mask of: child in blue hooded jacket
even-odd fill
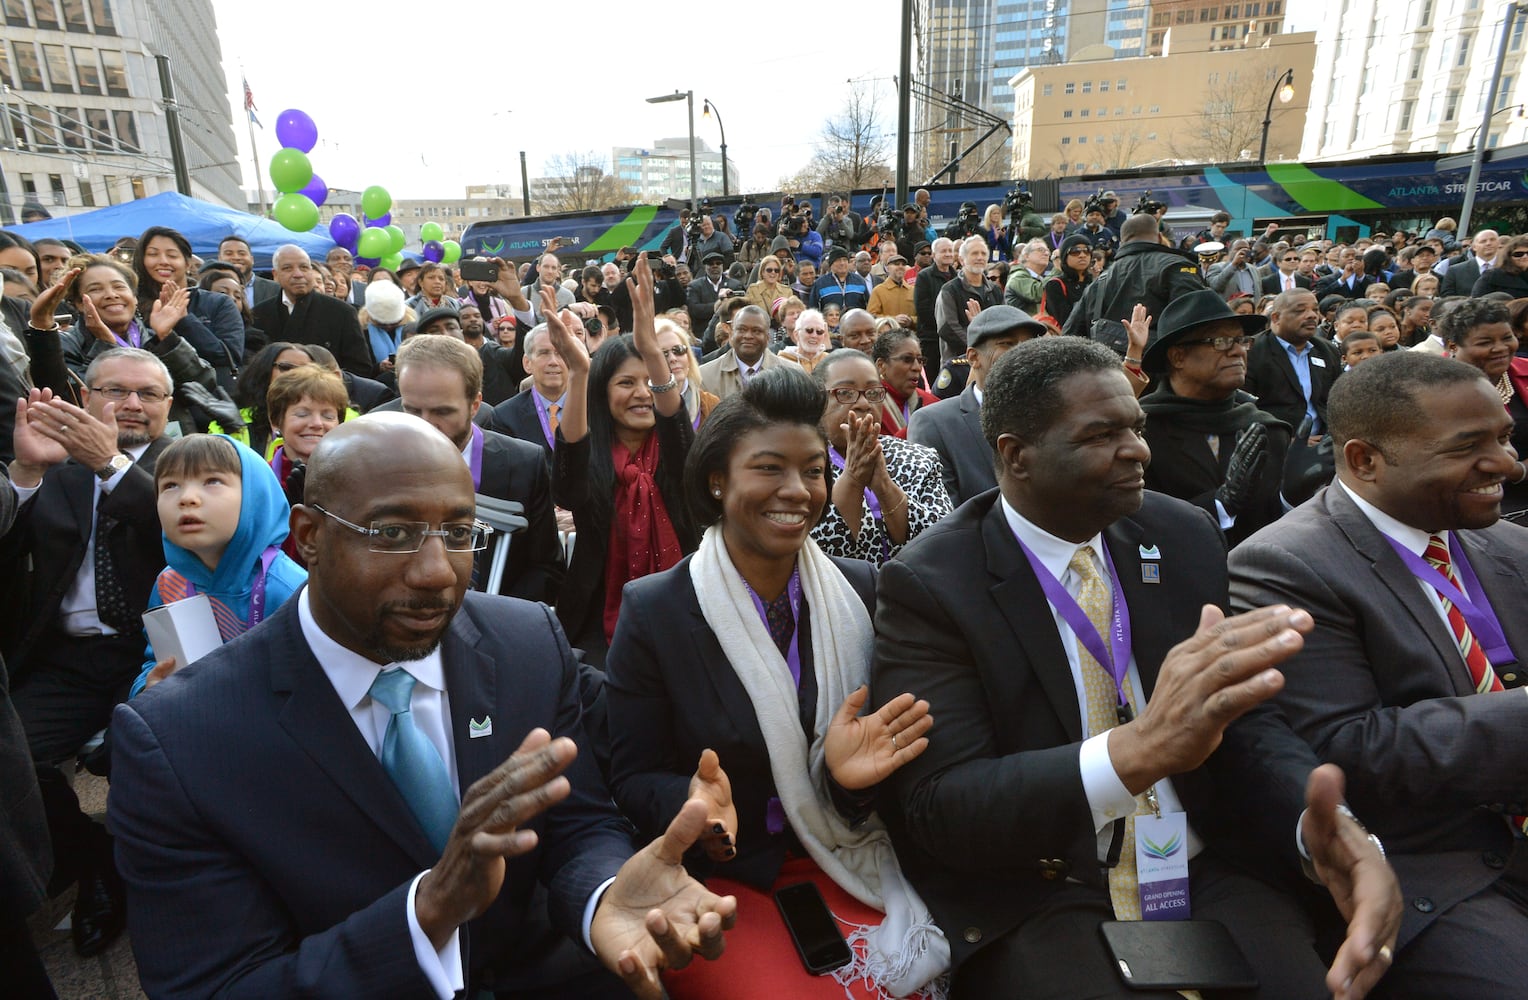
[[[270,615],[306,582],[307,572],[279,550],[288,533],[289,507],[275,473],[258,454],[225,435],[195,434],[180,438],[164,450],[155,464],[156,491],[167,565],[156,580],[149,607],[157,607],[203,593],[208,596],[223,642],[227,642]],[[145,666],[130,691],[131,698],[175,669],[168,661],[157,665],[150,645]]]

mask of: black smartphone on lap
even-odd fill
[[[834,917],[816,886],[810,882],[802,882],[783,887],[774,893],[775,902],[806,970],[813,975],[823,975],[852,962],[853,956]]]

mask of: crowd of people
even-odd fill
[[[103,252],[0,233],[0,460],[0,562],[6,593],[0,678],[0,977],[16,997],[54,997],[25,922],[45,898],[75,889],[71,933],[80,955],[98,954],[127,928],[148,996],[857,997],[1515,997],[1528,966],[1528,788],[1513,761],[1528,747],[1527,655],[1528,465],[1528,236],[1437,226],[1340,242],[1233,233],[1224,213],[1194,235],[1171,234],[1157,205],[1126,215],[1111,193],[1067,206],[1030,239],[973,204],[944,235],[928,226],[927,191],[860,217],[843,197],[756,210],[739,236],[704,204],[653,248],[580,264],[557,255],[383,268],[283,245],[261,275],[248,242],[231,234],[204,260],[178,231],[156,226]],[[1230,984],[1191,970],[1136,990],[1109,921],[1133,924],[1141,956],[1184,950],[1247,970]],[[144,618],[204,601],[220,643],[189,665],[147,642]],[[848,947],[827,963],[775,893],[810,884]],[[105,825],[83,813],[69,777],[76,763],[111,780]]]

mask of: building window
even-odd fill
[[[1424,55],[1424,50],[1418,49],[1413,51],[1408,72],[1408,80],[1415,80],[1419,79]]]
[[[1513,91],[1515,83],[1515,74],[1504,74],[1501,79],[1496,99],[1493,103],[1493,113],[1504,109]]]
[[[1125,111],[1124,107],[1116,107],[1114,111],[1115,116],[1119,117],[1124,115]]]
[[[1510,38],[1509,47],[1510,51],[1516,52],[1522,50],[1525,31],[1525,27],[1528,27],[1528,17],[1522,16],[1518,16],[1515,21],[1512,34]]]
[[[1046,83],[1042,87],[1042,97],[1049,97],[1053,95],[1053,84]]]
[[[130,96],[127,85],[123,56],[120,51],[104,49],[100,52],[103,65],[107,93],[113,96]]]
[[[87,131],[92,148],[98,151],[110,151],[112,147],[112,141],[109,114],[105,109],[93,108],[86,108],[85,112]]]
[[[34,44],[30,42],[17,41],[13,43],[17,75],[23,89],[29,91],[44,91],[41,67]]]
[[[83,124],[80,118],[78,109],[70,108],[62,108],[57,111],[60,136],[64,145],[72,150],[84,150],[86,146],[86,139]]]
[[[1400,119],[1398,127],[1399,131],[1409,131],[1411,127],[1415,111],[1416,104],[1415,100],[1404,101],[1401,107]]]
[[[1069,109],[1064,110],[1062,115],[1063,119],[1069,119],[1073,118],[1073,111]]]
[[[1108,113],[1107,108],[1100,108],[1095,113],[1096,117],[1106,117]]]
[[[36,200],[37,190],[34,177],[30,174],[21,174],[19,175],[23,193],[27,200]]]
[[[81,178],[78,182],[81,203],[84,207],[91,208],[96,207],[93,189],[88,178]]]
[[[1079,111],[1079,117],[1085,118],[1089,117],[1090,113],[1089,109],[1084,108]]]
[[[1081,93],[1088,94],[1092,92],[1092,81],[1083,81]]]
[[[133,200],[141,200],[146,197],[146,188],[142,177],[134,177],[130,179],[130,184],[133,195]]]
[[[1433,0],[1422,0],[1422,3],[1418,20],[1418,28],[1429,27],[1433,10]]]
[[[1067,82],[1064,86],[1064,94],[1071,95],[1075,93],[1076,86],[1075,82]]]
[[[1107,80],[1103,80],[1099,82],[1099,92],[1102,93],[1108,92],[1110,88],[1110,82]]]
[[[1159,135],[1155,132],[1149,132],[1146,137],[1147,141],[1156,141]]]
[[[0,41],[0,85],[9,86],[13,85],[13,78],[11,74],[10,65],[9,49]]]
[[[37,27],[44,28],[58,29],[60,24],[54,0],[33,0],[33,6]]]
[[[105,35],[116,35],[115,21],[112,9],[114,0],[90,0],[90,6],[92,18],[97,33]]]
[[[1460,35],[1458,42],[1457,54],[1455,66],[1462,67],[1466,65],[1468,59],[1472,36],[1471,34]]]
[[[50,192],[53,204],[57,206],[67,206],[67,200],[62,175],[54,174],[49,174]]]
[[[100,70],[93,50],[88,48],[74,47],[73,52],[76,73],[81,94],[100,94],[102,90]]]
[[[13,108],[9,113],[9,125],[14,144],[17,149],[27,149],[30,142],[27,131],[25,121],[20,111]]]
[[[119,110],[113,112],[114,121],[118,142],[121,149],[131,152],[140,152],[138,131],[134,114],[130,111]]]
[[[1068,135],[1061,138],[1061,145],[1065,146],[1071,144],[1071,139]]]
[[[60,45],[43,44],[43,55],[47,65],[52,91],[56,93],[74,93],[72,74],[64,47]]]
[[[4,0],[4,8],[6,23],[11,26],[26,27],[30,26],[26,4],[26,0]]]
[[[78,33],[89,33],[89,25],[85,8],[84,0],[62,0],[62,4],[67,30]]]
[[[1160,113],[1160,105],[1151,105],[1148,113],[1155,115]]]
[[[1444,110],[1443,121],[1446,122],[1454,121],[1457,115],[1460,93],[1457,88],[1452,88],[1447,93]]]
[[[1079,145],[1083,144],[1087,144],[1088,140],[1088,136],[1079,136],[1077,140]]]
[[[1116,90],[1122,92],[1126,90],[1126,79],[1121,79],[1117,81]]]

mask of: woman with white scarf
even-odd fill
[[[693,874],[738,899],[740,919],[722,961],[697,964],[665,978],[672,998],[873,998],[941,995],[950,949],[922,901],[903,876],[884,827],[871,808],[877,784],[928,748],[928,705],[906,692],[866,715],[876,571],[867,563],[826,557],[808,535],[827,505],[833,473],[820,423],[826,399],[820,386],[799,372],[783,368],[764,372],[719,405],[704,424],[685,464],[685,495],[694,519],[708,526],[698,552],[668,570],[628,583],[606,666],[614,799],[641,830],[662,829],[689,797],[709,800],[711,830],[686,860]],[[850,944],[854,960],[829,976],[813,976],[804,970],[770,895],[775,889],[805,880],[817,884]]]

